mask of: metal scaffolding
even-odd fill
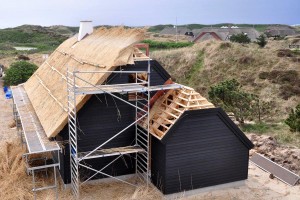
[[[102,171],[105,169],[125,154],[135,154],[136,174],[148,185],[150,177],[149,154],[150,149],[149,138],[149,127],[150,97],[150,92],[155,91],[181,88],[182,86],[178,84],[163,85],[157,86],[150,86],[151,69],[150,60],[148,58],[148,66],[146,71],[71,71],[67,70],[68,109],[69,142],[70,148],[71,184],[72,191],[75,197],[79,199],[80,191],[80,185],[83,184],[98,174],[100,174],[134,186],[134,184],[105,173]],[[77,119],[76,100],[76,95],[90,95],[93,94],[107,94],[135,108],[135,119],[120,131],[116,133],[109,139],[91,151],[87,152],[79,152],[78,149]],[[81,78],[83,73],[89,73],[130,74],[135,76],[135,82],[123,84],[103,85],[96,85],[91,83],[87,80]],[[135,142],[134,146],[118,147],[106,149],[102,147],[120,135],[133,126],[135,127]],[[111,156],[118,156],[101,169],[97,170],[85,164],[83,160],[98,158],[108,157]],[[94,174],[82,182],[80,179],[79,166],[90,170],[94,172]],[[115,93],[124,94],[134,94],[135,98],[135,103],[120,97]],[[138,123],[143,120],[146,125],[143,129]],[[143,74],[147,74],[145,81],[139,77]],[[79,81],[86,86],[78,86],[77,83]]]
[[[27,151],[23,156],[25,159],[27,174],[31,174],[33,178],[33,189],[35,200],[37,196],[36,192],[43,190],[50,189],[54,189],[56,193],[56,199],[58,198],[57,183],[56,168],[60,166],[59,155],[60,148],[56,142],[57,141],[49,141],[44,130],[41,125],[36,114],[22,84],[16,87],[12,87],[13,101],[13,111],[14,117],[16,124],[17,131],[20,137],[21,144],[25,143]],[[53,168],[54,183],[49,186],[38,187],[36,183],[36,173],[39,171],[44,171],[48,177],[48,168]],[[56,154],[58,159],[56,162],[52,154]]]

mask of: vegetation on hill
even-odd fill
[[[244,92],[256,95],[262,102],[270,102],[272,106],[272,114],[251,126],[251,130],[256,129],[260,132],[263,128],[269,134],[276,134],[280,141],[287,142],[291,142],[294,137],[289,131],[289,127],[282,122],[288,117],[290,109],[296,107],[300,101],[300,70],[299,66],[300,60],[300,55],[295,51],[288,50],[289,45],[295,38],[290,38],[285,40],[275,41],[269,40],[264,49],[254,43],[244,44],[214,41],[205,41],[192,46],[179,49],[165,50],[161,50],[152,52],[151,56],[162,64],[171,75],[175,81],[192,87],[208,98],[208,94],[211,86],[215,86],[226,80],[236,79],[241,85]],[[253,118],[254,122],[259,120]],[[253,120],[249,117],[248,120]]]
[[[171,27],[175,26],[171,24],[167,24],[165,25],[157,25],[149,27],[148,30],[150,32],[159,32],[165,28],[167,27]]]
[[[245,120],[249,120],[253,121],[260,122],[265,119],[271,114],[271,110],[273,102],[265,102],[261,100],[257,95],[253,94],[243,91],[240,83],[234,79],[226,80],[216,85],[211,86],[209,93],[208,91],[209,98],[212,102],[215,105],[223,108],[225,111],[233,113],[235,118],[239,123],[244,124]]]
[[[262,46],[262,48],[266,46],[267,42],[267,41],[266,37],[262,34],[257,38],[257,42],[256,42],[261,48]]]
[[[299,133],[300,131],[300,104],[298,104],[295,109],[292,109],[290,115],[289,113],[289,117],[285,120],[285,123],[289,126],[291,131]]]
[[[77,27],[55,26],[46,27],[30,25],[24,25],[14,28],[0,29],[0,53],[9,55],[13,54],[17,54],[17,51],[12,47],[18,46],[33,47],[37,50],[32,50],[28,53],[35,52],[42,52],[46,51],[47,52],[52,51],[65,40],[79,30]]]
[[[38,68],[35,64],[24,61],[20,61],[12,64],[9,69],[6,70],[6,74],[4,78],[4,85],[8,86],[21,84],[22,83],[26,82],[37,69]]]
[[[232,42],[243,43],[241,44],[246,44],[251,42],[251,40],[246,34],[242,33],[238,34],[235,34],[230,37],[230,41]]]
[[[149,46],[152,50],[167,49],[173,49],[186,47],[191,46],[194,44],[190,42],[165,42],[150,40],[144,40],[141,42],[149,44]]]

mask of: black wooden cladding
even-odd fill
[[[78,135],[78,152],[84,152],[90,151],[92,150],[135,121],[135,108],[115,98],[108,94],[102,94],[100,95],[92,95],[91,97],[78,113],[78,127],[77,131]],[[125,155],[113,164],[105,169],[104,172],[114,176],[134,173],[135,167],[135,163],[132,157]],[[135,144],[135,127],[133,126],[102,147],[103,148],[121,147]],[[162,67],[159,63],[153,60],[151,62],[151,85],[162,85],[171,77]],[[65,184],[70,183],[71,174],[70,173],[70,166],[69,145],[65,145],[65,149],[60,155],[61,167],[60,172]],[[109,157],[107,158],[102,158],[87,160],[84,162],[96,169],[100,169],[116,158],[117,157]],[[128,74],[115,74],[113,72],[104,84],[117,84],[128,83],[129,78]],[[115,70],[134,71],[147,71],[148,63],[147,61],[139,61],[134,65],[130,65],[123,67],[119,67]],[[62,140],[67,141],[69,136],[68,132],[68,128],[67,124],[57,137],[57,140]],[[82,168],[83,171],[79,174],[83,174],[86,177],[94,172]],[[114,94],[128,101],[128,95]],[[93,178],[103,178],[103,175],[98,175]]]
[[[168,194],[183,191],[247,179],[248,173],[248,169],[249,149],[254,146],[238,128],[220,108],[186,111],[168,132],[166,136],[161,140],[151,136],[152,147],[151,158],[152,181],[164,194]]]

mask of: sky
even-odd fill
[[[84,20],[92,20],[94,25],[115,25],[138,26],[147,26],[161,24],[176,24],[176,17],[178,25],[195,23],[204,24],[229,23],[268,24],[300,24],[300,0],[46,0],[0,0],[0,28],[14,27],[19,25],[30,24],[47,26],[54,25],[58,25],[79,26],[79,21]]]

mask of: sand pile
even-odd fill
[[[263,135],[260,136],[255,134],[249,134],[248,137],[253,143],[255,145],[254,150],[250,151],[250,155],[254,152],[256,152],[264,155],[273,161],[290,170],[300,175],[300,149],[299,149],[295,147],[289,147],[278,144],[276,139],[274,137]]]

